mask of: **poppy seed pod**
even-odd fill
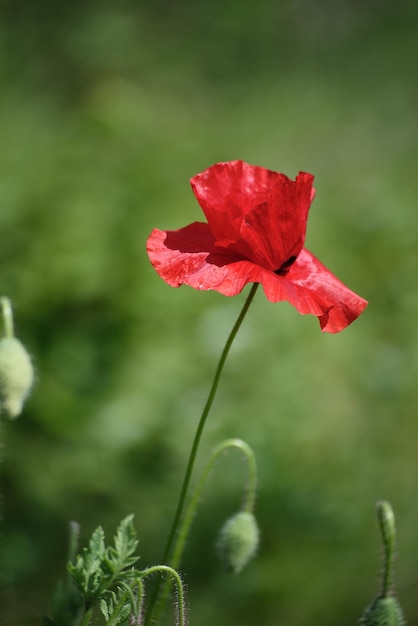
[[[17,417],[21,412],[24,403],[30,391],[33,381],[34,374],[32,364],[29,356],[26,350],[20,341],[14,337],[4,337],[0,339],[0,410],[6,414],[11,418]]]
[[[226,570],[236,574],[241,571],[255,554],[259,543],[259,531],[255,517],[252,513],[241,511],[228,519],[221,529],[217,543],[217,549],[221,560]]]
[[[361,626],[404,626],[406,623],[400,606],[396,599],[392,596],[386,597],[379,597],[374,600],[371,605],[367,608],[360,621]]]

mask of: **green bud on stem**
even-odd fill
[[[376,598],[366,610],[360,622],[361,626],[404,626],[406,623],[400,606],[396,598],[392,596]]]
[[[33,368],[30,358],[26,350],[20,341],[14,337],[4,337],[0,339],[0,411],[5,413],[8,417],[13,418],[17,417],[21,412],[24,403],[32,387],[34,375]]]
[[[241,511],[228,519],[221,529],[217,543],[217,547],[220,558],[223,563],[226,570],[236,574],[242,570],[255,554],[259,543],[259,532],[256,520],[253,514],[245,511]]]
[[[361,626],[404,626],[406,623],[403,616],[402,610],[392,591],[392,571],[396,540],[396,535],[395,518],[393,510],[389,502],[382,500],[376,504],[376,509],[384,553],[383,576],[381,593],[377,597],[366,609],[360,621]]]

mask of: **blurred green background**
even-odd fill
[[[2,420],[3,622],[6,626],[39,624],[57,577],[64,574],[68,520],[81,522],[83,542],[100,523],[110,538],[119,519],[134,511],[143,566],[158,563],[196,424],[223,344],[245,298],[169,288],[150,267],[144,248],[151,228],[177,228],[204,218],[189,187],[189,178],[215,162],[238,158],[295,176],[300,169],[316,174],[317,196],[311,212],[306,244],[340,279],[371,302],[362,317],[340,335],[322,335],[316,318],[299,316],[288,304],[272,305],[259,293],[233,349],[204,438],[197,468],[222,437],[241,436],[256,450],[260,479],[257,515],[263,539],[257,559],[237,578],[222,573],[212,547],[219,527],[239,507],[244,470],[236,452],[221,461],[196,518],[182,568],[187,583],[191,622],[201,626],[234,624],[352,626],[375,594],[379,551],[374,505],[378,498],[389,498],[397,512],[399,539],[396,589],[410,624],[418,624],[418,507],[417,486],[418,317],[417,104],[417,3],[341,0],[177,1],[64,2],[7,0],[0,5],[0,225],[1,293],[13,299],[18,334],[34,358],[37,382],[22,416],[13,423]]]

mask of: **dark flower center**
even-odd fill
[[[297,257],[295,256],[291,256],[288,260],[283,263],[277,270],[274,270],[274,273],[278,275],[285,275],[288,271],[291,265],[295,262]]]

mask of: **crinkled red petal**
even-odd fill
[[[288,179],[279,181],[273,184],[270,195],[267,202],[252,209],[245,217],[241,225],[240,237],[251,251],[251,260],[273,271],[277,270],[290,259],[296,258],[303,247],[305,237],[308,212],[311,204],[313,176],[306,173],[299,173],[295,181]]]
[[[214,238],[207,224],[197,222],[176,231],[161,231],[154,228],[147,242],[147,251],[151,262],[158,274],[171,286],[178,287],[184,284],[199,290],[215,290],[227,296],[232,296],[238,294],[248,282],[259,282],[259,269],[252,263],[227,254],[220,254],[216,247]]]
[[[252,166],[240,160],[218,163],[193,177],[190,182],[194,193],[205,214],[212,231],[218,241],[228,238],[233,233],[239,236],[239,225],[244,217],[252,208],[266,201],[273,183],[279,179],[287,177],[259,166]]]
[[[260,281],[268,299],[273,302],[288,301],[302,314],[311,314],[317,316],[324,332],[337,333],[345,328],[360,315],[368,303],[349,289],[307,250],[303,249],[296,260],[285,275],[278,275],[249,261],[230,254],[220,254],[209,226],[203,223],[194,223],[176,231],[153,230],[147,242],[147,251],[152,264],[160,276],[171,286],[178,287],[184,284],[199,290],[215,290],[226,296],[234,296],[241,292],[246,284]]]
[[[308,250],[303,249],[295,262],[290,268],[286,274],[282,276],[269,273],[264,274],[261,281],[267,298],[274,303],[286,299],[302,314],[310,313],[318,317],[323,332],[335,333],[339,332],[345,328],[358,317],[367,305],[367,301],[362,298],[348,288],[313,255]]]
[[[207,218],[210,228],[216,239],[216,246],[232,251],[267,269],[274,270],[278,269],[290,258],[297,255],[303,247],[308,213],[314,194],[312,186],[313,176],[306,173],[299,173],[295,181],[282,174],[257,166],[253,166],[241,161],[232,161],[214,165],[191,179],[192,188]]]

